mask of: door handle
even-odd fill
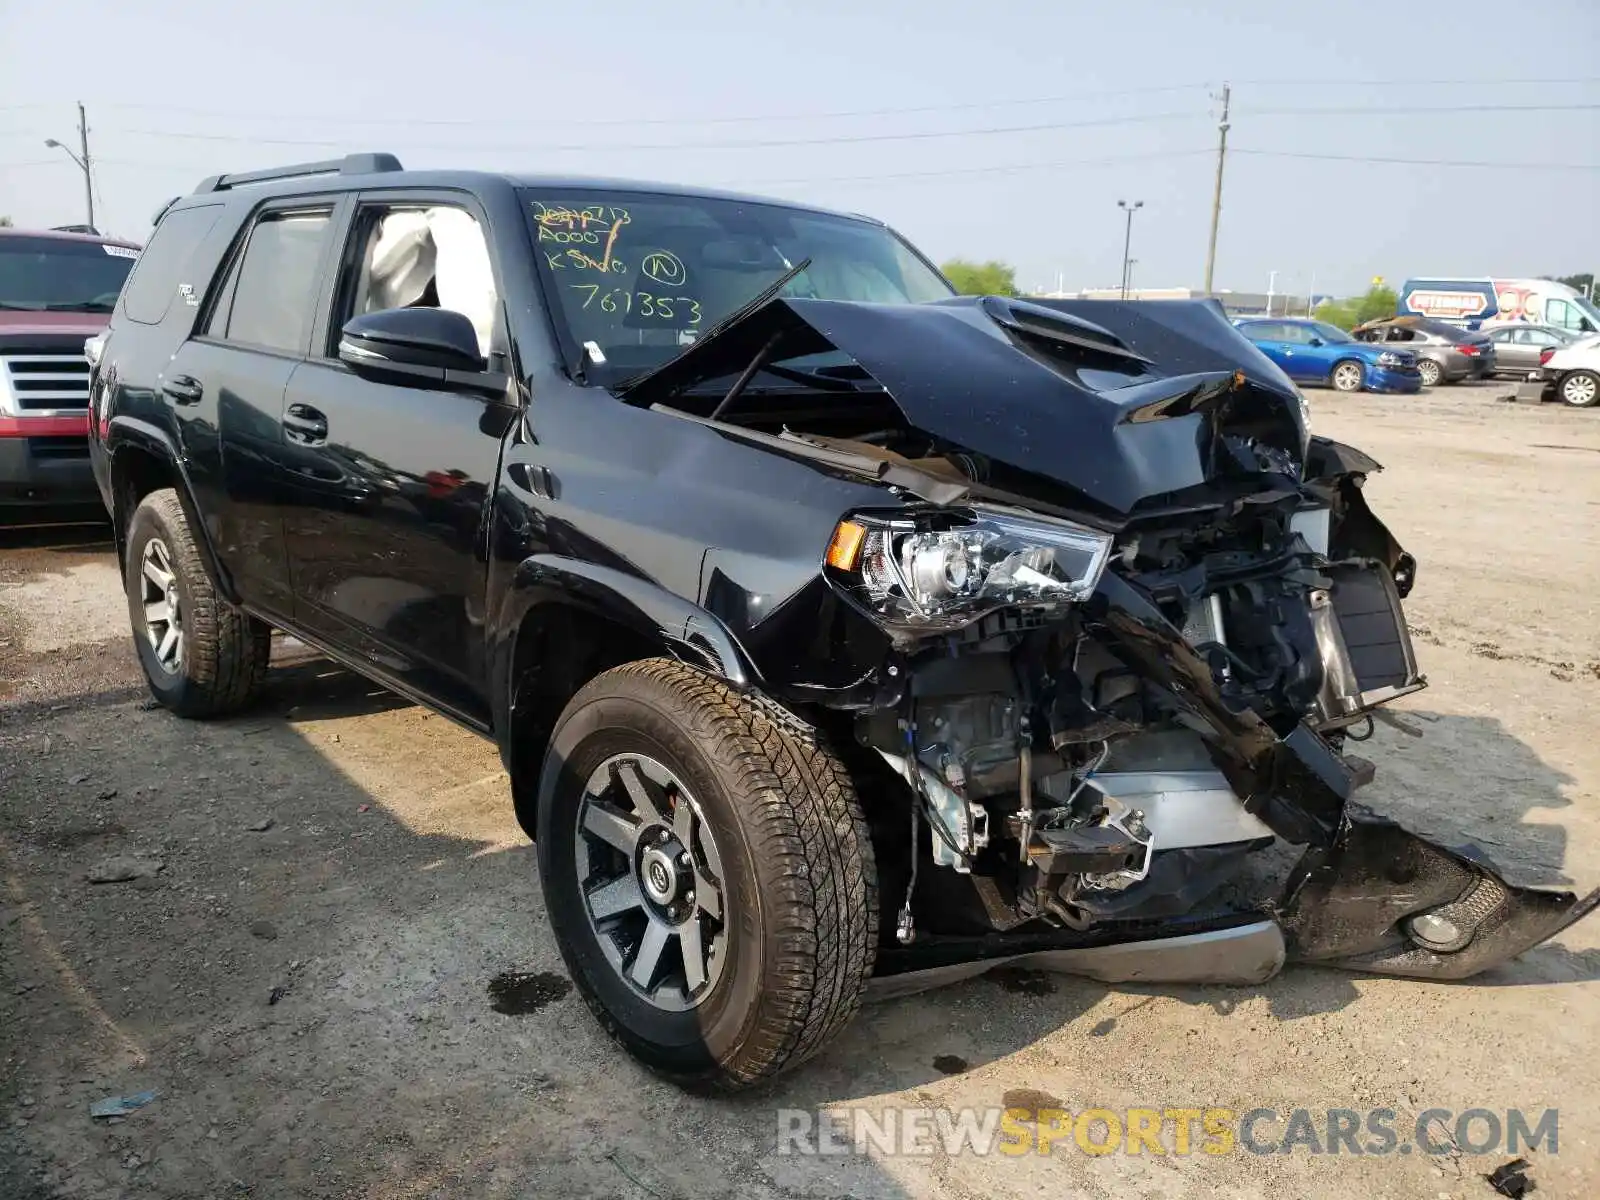
[[[203,395],[203,387],[197,380],[187,375],[178,375],[164,381],[161,386],[164,393],[178,404],[189,405],[198,403]]]
[[[287,440],[303,445],[312,446],[324,444],[327,440],[328,430],[327,420],[324,414],[308,405],[300,404],[290,404],[281,420]]]

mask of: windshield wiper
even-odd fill
[[[8,301],[0,301],[0,310],[13,311],[45,311],[44,306],[33,304],[20,303]]]
[[[714,324],[698,338],[666,361],[624,381],[616,387],[620,391],[626,391],[647,377],[666,369],[679,359],[710,341],[776,296],[785,286],[809,267],[813,261],[809,256],[790,268],[739,308]],[[768,350],[764,349],[757,362],[765,358]]]

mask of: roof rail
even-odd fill
[[[342,158],[294,165],[258,171],[212,176],[202,181],[197,187],[194,194],[202,194],[225,190],[238,186],[326,174],[361,175],[402,171],[402,165],[395,155],[384,153],[348,154]]]

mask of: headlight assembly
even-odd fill
[[[888,625],[930,631],[956,629],[989,612],[1007,606],[1038,609],[1055,608],[1086,599],[1095,590],[1113,543],[1108,534],[1069,522],[977,507],[966,513],[941,513],[918,518],[852,515],[837,526],[826,557],[835,579]]]
[[[1377,365],[1381,367],[1397,367],[1401,365],[1403,361],[1400,355],[1390,351],[1382,351],[1377,358]]]

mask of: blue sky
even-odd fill
[[[1197,285],[1202,281],[1217,137],[1212,93],[1230,80],[1235,100],[1217,269],[1218,287],[1285,291],[1360,290],[1374,275],[1563,273],[1600,267],[1600,7],[1592,0],[1442,0],[1429,4],[1151,1],[865,0],[531,3],[389,0],[381,5],[279,0],[269,5],[73,2],[32,5],[6,3],[0,52],[0,210],[24,226],[83,220],[82,176],[44,137],[75,144],[75,100],[88,104],[104,228],[141,238],[157,205],[209,174],[383,148],[411,165],[608,174],[728,186],[882,216],[937,259],[958,255],[1015,263],[1021,284],[1115,285],[1124,234],[1117,199],[1144,200],[1132,233],[1137,285]],[[1546,165],[1490,168],[1353,161],[1385,158]]]

